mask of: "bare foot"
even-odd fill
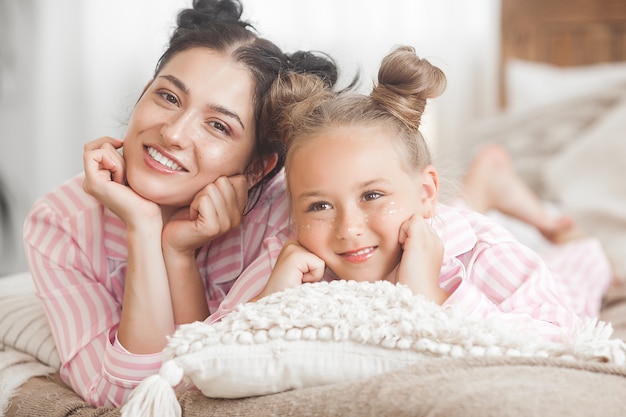
[[[538,231],[548,240],[553,243],[563,243],[587,236],[577,227],[575,220],[567,215],[564,215],[559,217],[548,217],[544,223],[540,225],[535,225]]]
[[[545,238],[554,243],[561,243],[584,236],[571,217],[567,216],[555,216],[548,212],[545,205],[537,196],[521,179],[515,171],[513,163],[509,155],[505,149],[497,145],[488,145],[480,151],[474,159],[464,180],[464,196],[469,205],[478,211],[484,213],[490,210],[496,210],[529,224],[537,229]]]

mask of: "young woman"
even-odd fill
[[[235,0],[201,0],[179,14],[177,28],[132,113],[123,141],[105,136],[84,146],[84,175],[77,176],[37,201],[26,220],[24,235],[26,253],[38,294],[43,302],[62,361],[61,378],[91,404],[117,406],[140,380],[158,371],[167,336],[173,333],[177,325],[206,318],[218,305],[241,272],[258,256],[262,240],[287,227],[288,211],[283,182],[281,148],[260,135],[257,126],[266,92],[279,73],[287,69],[315,74],[328,86],[333,86],[338,76],[334,62],[327,57],[301,52],[287,56],[272,43],[259,37],[241,17],[242,6]]]
[[[445,74],[425,60],[418,58],[411,47],[400,47],[383,60],[376,85],[369,96],[347,93],[334,93],[315,80],[296,75],[280,80],[267,104],[273,116],[267,128],[268,135],[282,139],[288,148],[285,168],[288,192],[292,203],[293,233],[285,233],[265,240],[266,252],[240,278],[210,321],[217,320],[241,302],[256,299],[307,282],[336,279],[367,281],[386,280],[407,285],[414,293],[422,295],[443,306],[453,305],[478,318],[495,317],[551,340],[567,339],[580,321],[580,316],[599,306],[599,299],[612,278],[607,259],[596,239],[579,239],[569,252],[570,263],[552,271],[539,255],[522,244],[501,226],[477,212],[446,206],[438,202],[439,182],[437,171],[431,164],[428,148],[418,128],[427,100],[440,94],[445,86]],[[257,280],[264,268],[270,279]]]

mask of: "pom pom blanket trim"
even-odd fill
[[[621,339],[610,339],[613,331],[611,324],[588,319],[574,333],[569,343],[551,342],[496,320],[477,320],[468,317],[453,307],[442,308],[421,296],[415,295],[406,287],[383,281],[364,283],[353,281],[334,281],[306,284],[268,296],[254,303],[243,304],[220,321],[211,325],[197,322],[181,326],[170,339],[164,353],[164,362],[159,374],[144,380],[135,390],[122,410],[122,416],[150,416],[160,409],[172,410],[170,415],[181,416],[173,386],[193,384],[208,397],[236,398],[273,393],[291,389],[357,379],[404,367],[419,361],[448,357],[503,356],[557,358],[562,360],[605,362],[620,365],[626,365],[626,345]]]

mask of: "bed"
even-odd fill
[[[501,115],[474,125],[456,148],[460,168],[467,165],[473,152],[492,142],[509,149],[518,171],[545,200],[572,214],[584,228],[600,238],[619,278],[605,298],[600,319],[612,325],[613,332],[600,328],[614,340],[626,342],[626,184],[621,177],[626,142],[626,2],[619,0],[501,0]],[[369,415],[381,416],[430,415],[434,416],[511,415],[626,416],[626,368],[622,360],[565,360],[548,355],[482,355],[440,355],[409,363],[381,373],[273,393],[232,398],[211,398],[194,389],[178,395],[177,400],[184,416],[324,416]],[[8,417],[29,416],[120,416],[120,408],[92,407],[61,382],[57,373],[59,359],[27,272],[0,279],[0,341],[6,355],[0,357],[0,412]],[[521,236],[533,240],[537,236]]]

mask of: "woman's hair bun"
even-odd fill
[[[193,8],[185,9],[179,13],[177,23],[179,28],[190,29],[200,28],[209,23],[221,20],[226,21],[239,21],[243,11],[243,6],[239,0],[193,0]],[[247,25],[244,21],[242,24]]]

